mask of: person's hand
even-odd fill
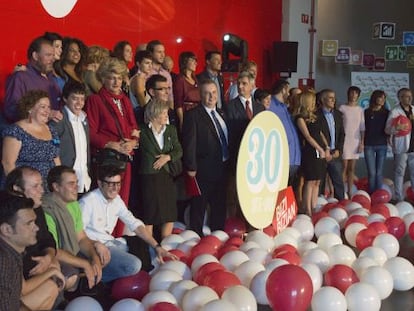
[[[326,155],[324,150],[322,148],[321,150],[320,148],[319,153],[320,158],[324,159],[325,157],[326,159]]]
[[[157,260],[161,263],[165,262],[164,261],[163,258],[165,257],[170,258],[173,260],[178,260],[179,258],[175,255],[169,252],[160,246],[154,247],[157,254]]]
[[[63,274],[61,273],[60,269],[54,268],[50,268],[52,274],[51,278],[56,284],[59,290],[63,290],[65,286],[65,278]]]
[[[157,160],[154,162],[153,167],[154,169],[159,170],[169,161],[171,160],[171,159],[170,155],[166,154],[161,154],[156,156]]]
[[[22,71],[26,71],[27,69],[27,67],[25,65],[21,64],[17,64],[14,68],[13,72]]]
[[[110,261],[111,259],[111,255],[109,249],[103,244],[99,242],[95,242],[94,246],[95,246],[96,253],[98,254],[102,266],[106,266]]]
[[[37,262],[37,265],[29,271],[29,275],[32,276],[40,274],[44,272],[50,267],[52,262],[52,258],[49,253],[44,256],[40,256],[32,257],[31,259],[36,262]]]
[[[339,158],[339,157],[340,154],[338,150],[335,150],[333,155],[331,156],[335,159]]]
[[[93,288],[98,282],[97,280],[98,278],[96,270],[93,266],[91,266],[93,265],[86,260],[84,261],[86,262],[83,267],[86,278],[87,278],[89,289]]]
[[[95,276],[95,285],[99,283],[101,281],[102,277],[102,266],[99,257],[97,257],[93,259],[91,263]]]
[[[329,150],[327,150],[325,154],[325,158],[327,162],[328,160],[328,162],[332,160],[332,156]]]
[[[133,137],[136,137],[138,139],[140,136],[140,131],[141,130],[133,129],[131,133],[132,138]]]
[[[361,141],[358,147],[358,153],[362,153],[364,150],[364,143],[362,142]]]
[[[62,120],[63,118],[63,114],[58,110],[52,110],[50,111],[49,120],[54,120],[52,121],[58,122]]]
[[[99,64],[97,63],[90,63],[92,64],[88,64],[86,70],[90,70],[91,71],[96,72],[99,67]]]
[[[124,139],[120,144],[121,150],[119,151],[125,154],[128,155],[135,149],[137,142],[135,139]]]

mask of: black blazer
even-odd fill
[[[222,158],[222,153],[221,142],[216,130],[213,122],[202,104],[201,104],[184,114],[182,134],[183,156],[183,162],[185,170],[190,171],[197,171],[196,178],[208,181],[216,181],[222,178],[224,173],[224,164]],[[218,111],[223,118],[225,120],[224,116]]]
[[[246,111],[239,97],[237,97],[229,101],[225,108],[226,115],[229,127],[229,145],[230,157],[232,161],[233,166],[237,160],[237,156],[242,137],[250,121],[247,116]],[[265,110],[264,106],[260,104],[253,101],[253,116],[255,116],[259,113]]]
[[[60,159],[62,164],[69,167],[73,167],[76,157],[75,141],[73,129],[69,118],[67,110],[62,108],[63,119],[57,123],[53,121],[50,122],[52,126],[54,126],[57,132],[60,139]],[[90,159],[91,161],[90,152],[89,127],[87,119],[82,123],[85,131],[87,147],[87,163],[89,169],[90,167]]]
[[[335,109],[334,108],[333,113],[335,124],[335,150],[339,151],[340,155],[342,154],[344,142],[345,135],[343,123],[343,118],[342,114],[339,110]],[[330,135],[328,123],[324,115],[322,108],[318,109],[317,114],[318,122],[320,122],[322,132],[326,138],[328,142],[329,147],[330,145],[331,139],[331,135]],[[334,151],[334,150],[331,150],[331,152]]]
[[[224,82],[223,77],[221,73],[219,73],[218,76],[217,76],[220,88],[221,102],[223,106],[225,105],[224,88]],[[209,72],[206,70],[204,70],[204,71],[197,75],[197,80],[200,84],[203,80],[211,79],[210,76]]]

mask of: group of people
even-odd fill
[[[118,278],[135,274],[149,261],[149,245],[160,261],[166,257],[177,258],[160,246],[154,236],[155,229],[159,230],[159,240],[170,235],[177,217],[177,199],[183,200],[189,207],[189,228],[202,236],[206,216],[210,230],[223,230],[226,217],[236,215],[242,217],[236,191],[236,164],[239,145],[249,122],[259,113],[266,110],[273,112],[280,118],[286,132],[289,148],[289,184],[294,187],[304,212],[311,215],[328,173],[333,186],[333,195],[339,200],[344,199],[354,180],[355,161],[363,151],[367,164],[370,193],[382,186],[382,173],[387,145],[392,137],[397,166],[395,183],[397,200],[402,200],[402,184],[406,163],[411,167],[414,182],[414,137],[395,135],[407,125],[392,123],[396,115],[406,115],[413,122],[411,90],[399,90],[400,105],[391,112],[384,108],[385,92],[378,90],[373,92],[369,108],[364,111],[358,105],[360,90],[356,87],[349,87],[347,103],[337,107],[334,90],[326,89],[319,92],[290,88],[287,80],[277,80],[270,91],[256,87],[257,64],[251,60],[242,64],[235,83],[225,92],[219,51],[208,51],[205,56],[206,69],[197,75],[197,56],[192,52],[182,52],[179,57],[179,74],[171,72],[171,59],[166,57],[163,43],[155,39],[136,49],[132,69],[133,48],[126,40],[117,43],[112,52],[100,46],[86,47],[80,39],[64,38],[55,33],[47,33],[32,41],[28,49],[28,64],[17,67],[7,80],[3,112],[10,124],[3,131],[2,165],[4,173],[0,195],[0,267],[2,275],[11,276],[0,280],[0,309],[42,310],[51,308],[58,301],[62,290],[74,290],[80,281],[79,271],[84,271],[87,287],[92,288],[101,281],[107,283]],[[198,195],[178,197],[186,180],[196,180],[200,190]],[[113,156],[102,162],[105,151]],[[25,249],[23,262],[19,259]]]

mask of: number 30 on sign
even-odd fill
[[[273,112],[265,111],[254,117],[247,128],[243,136],[239,151],[237,165],[237,189],[240,205],[243,213],[248,222],[254,227],[261,229],[271,225],[274,214],[276,200],[280,190],[286,188],[289,174],[289,158],[287,137],[283,126],[280,120]]]

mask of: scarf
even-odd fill
[[[54,221],[56,225],[56,229],[58,237],[58,247],[67,251],[74,255],[78,254],[80,250],[76,232],[73,219],[67,208],[65,203],[53,193],[46,193],[42,199],[42,205],[44,212],[51,216]]]

